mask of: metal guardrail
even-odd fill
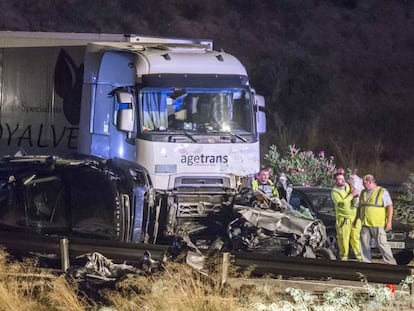
[[[359,281],[362,275],[369,282],[388,284],[398,284],[408,276],[413,275],[414,266],[399,266],[375,263],[363,263],[352,261],[347,262],[331,260],[295,257],[277,256],[258,253],[252,253],[232,252],[230,258],[224,260],[228,263],[232,262],[235,266],[252,269],[253,276],[264,275],[318,278],[330,278],[344,280]],[[77,238],[66,238],[21,231],[20,232],[0,230],[0,244],[5,246],[9,250],[21,254],[30,253],[59,262],[64,272],[70,266],[70,261],[83,254],[94,252],[98,252],[115,262],[128,262],[132,264],[138,264],[145,251],[149,251],[154,260],[163,260],[169,249],[169,245],[159,245],[139,243],[126,243],[118,241]]]
[[[33,254],[40,257],[46,258],[51,261],[55,260],[57,263],[61,263],[64,271],[68,268],[69,264],[68,260],[74,260],[76,257],[87,253],[98,252],[115,262],[122,262],[126,261],[132,264],[138,263],[146,251],[150,251],[152,259],[157,260],[162,260],[170,246],[139,243],[128,243],[117,241],[79,238],[67,237],[69,238],[42,235],[31,232],[12,232],[0,230],[0,244],[3,245],[10,251],[17,254]]]
[[[409,276],[413,274],[414,266],[402,266],[374,263],[363,263],[355,261],[342,261],[307,258],[291,257],[273,256],[264,254],[246,253],[236,252],[232,254],[232,260],[235,265],[243,268],[253,268],[252,275],[263,275],[270,274],[276,276],[281,276],[319,278],[332,278],[334,279],[360,281],[362,276],[369,282],[388,284],[398,284]]]

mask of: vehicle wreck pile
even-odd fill
[[[218,238],[210,244],[207,252],[191,242],[192,238],[188,237],[181,240],[184,245],[183,249],[187,248],[187,264],[198,270],[202,271],[206,257],[214,251],[229,251],[233,253],[242,252],[252,252],[278,256],[286,256],[310,258],[326,258],[331,260],[335,259],[335,255],[326,246],[327,235],[325,226],[320,219],[316,219],[307,211],[294,210],[284,199],[277,203],[268,198],[264,193],[247,188],[236,198],[232,208],[232,213],[228,222],[223,224],[227,227],[224,236]]]
[[[293,210],[286,201],[282,199],[280,204],[276,204],[267,198],[262,193],[247,191],[240,200],[245,204],[240,205],[236,204],[233,209],[239,216],[231,222],[228,227],[229,238],[233,250],[261,252],[271,254],[283,254],[287,256],[299,256],[309,258],[313,258],[317,257],[318,250],[323,249],[326,241],[326,231],[325,227],[321,221],[313,218],[309,215],[302,214]]]

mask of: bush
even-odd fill
[[[394,217],[402,223],[414,228],[414,175],[412,172],[403,184],[403,190],[401,194],[397,196],[393,203],[394,203]]]
[[[278,176],[283,173],[287,176],[293,185],[310,186],[333,186],[334,181],[333,176],[335,171],[334,156],[327,158],[324,151],[320,151],[316,154],[312,151],[302,151],[294,145],[289,145],[287,153],[285,157],[282,157],[275,145],[271,145],[268,152],[265,154],[265,158],[268,162],[273,171],[273,175]]]

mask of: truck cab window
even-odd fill
[[[167,109],[167,97],[166,93],[162,92],[143,92],[142,98],[143,126],[144,130],[166,130],[168,122]]]
[[[253,126],[250,120],[252,120],[252,114],[250,93],[246,90],[242,89],[200,89],[194,88],[178,89],[172,89],[146,88],[140,91],[141,110],[142,120],[142,131],[145,132],[153,131],[157,132],[186,131],[191,131],[192,134],[210,132],[232,132],[234,131],[243,132],[247,134],[252,133]]]

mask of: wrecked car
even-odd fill
[[[328,249],[324,247],[326,242],[326,229],[322,222],[318,219],[312,218],[292,210],[286,201],[282,200],[282,205],[276,206],[268,199],[261,199],[257,200],[257,195],[251,191],[246,191],[243,198],[238,199],[245,204],[234,204],[234,210],[238,216],[228,226],[228,231],[231,247],[234,250],[260,252],[270,254],[283,254],[287,256],[297,256],[309,258],[322,258],[335,259],[333,253]],[[265,197],[263,193],[259,193],[261,197]]]
[[[89,245],[94,245],[99,251],[99,244],[106,242],[114,244],[125,243],[133,244],[132,248],[145,241],[148,231],[149,197],[152,193],[150,181],[146,170],[140,166],[114,159],[104,161],[91,159],[64,158],[52,156],[21,156],[17,157],[5,157],[0,162],[0,243],[10,249],[30,251],[37,247],[48,257],[53,250],[53,246],[48,238],[67,238],[72,241],[88,240]],[[30,240],[34,236],[38,237],[36,243]],[[107,249],[103,244],[100,248]],[[13,241],[13,232],[16,237]],[[113,253],[110,258],[117,255]]]
[[[148,181],[145,170],[140,166],[125,168],[121,161],[112,160],[104,161],[95,161],[88,159],[67,159],[55,157],[25,156],[27,157],[7,157],[0,161],[0,224],[29,229],[42,233],[53,234],[62,234],[94,238],[138,242],[144,240],[146,223],[142,216],[147,208],[145,197],[148,193]]]

